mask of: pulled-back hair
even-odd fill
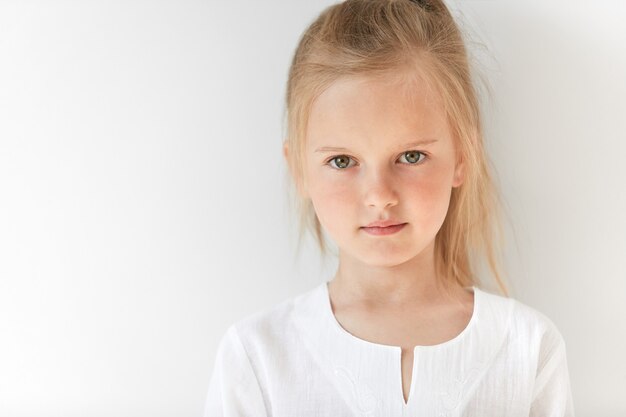
[[[286,94],[287,133],[284,140],[289,149],[287,160],[291,176],[290,199],[299,220],[298,249],[303,235],[307,230],[313,234],[323,256],[327,250],[321,226],[311,201],[302,197],[295,191],[305,183],[305,145],[307,124],[312,104],[319,95],[334,82],[345,76],[360,75],[375,77],[397,74],[422,74],[429,87],[434,87],[441,98],[457,151],[464,160],[464,182],[459,186],[452,189],[448,213],[435,239],[435,264],[438,282],[449,288],[457,284],[466,287],[481,283],[476,271],[476,262],[486,260],[503,294],[508,296],[508,291],[501,278],[495,251],[502,247],[501,203],[489,170],[488,161],[483,144],[483,133],[477,92],[473,84],[465,45],[461,32],[446,5],[440,0],[347,0],[324,9],[301,36],[290,66]]]

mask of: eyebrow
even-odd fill
[[[405,145],[401,145],[402,148],[406,148],[416,146],[422,146],[426,145],[431,144],[438,141],[437,139],[424,139],[426,140],[421,140],[404,144]],[[335,147],[326,146],[315,149],[315,152],[327,152],[346,151],[350,151],[349,149],[340,147]]]

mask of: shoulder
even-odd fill
[[[492,309],[496,311],[501,310],[504,317],[508,317],[508,322],[507,326],[509,336],[512,342],[518,342],[537,347],[543,350],[547,350],[552,349],[559,345],[564,344],[563,336],[553,320],[540,310],[525,303],[515,298],[507,297],[482,290],[488,305],[491,305]]]
[[[313,296],[315,289],[314,289],[292,296],[261,310],[255,312],[247,315],[233,322],[228,328],[227,333],[238,339],[247,351],[271,350],[275,350],[282,346],[286,346],[289,342],[293,341],[294,333],[292,328],[294,316],[298,314],[308,300]]]
[[[532,337],[541,342],[542,346],[564,343],[562,335],[554,321],[543,312],[518,300],[513,299],[514,311],[514,321],[511,323],[521,331],[526,332]]]

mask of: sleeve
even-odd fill
[[[210,381],[204,411],[204,417],[267,417],[263,395],[250,361],[238,335],[235,326],[231,325],[219,342],[213,371]]]
[[[530,413],[530,417],[574,417],[574,409],[568,368],[565,342],[562,336],[554,324],[550,322],[550,326],[543,336],[540,349],[537,372],[534,384]]]

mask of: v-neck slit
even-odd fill
[[[403,383],[402,376],[402,364],[401,366],[402,358],[402,353],[400,349],[400,356],[399,360],[400,364],[400,389],[402,405],[404,409],[408,408],[411,403],[413,397],[414,387],[415,387],[416,371],[417,367],[416,366],[418,359],[416,353],[418,345],[413,348],[413,357],[411,371],[410,385],[407,400],[405,403],[404,398],[404,392],[402,384]]]

